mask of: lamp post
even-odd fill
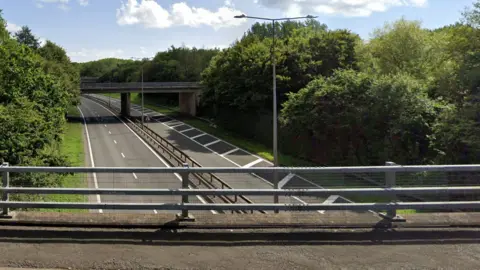
[[[274,167],[279,167],[278,152],[278,139],[277,124],[278,120],[277,113],[277,102],[276,79],[276,71],[275,46],[275,25],[277,21],[283,21],[303,19],[313,19],[317,17],[309,15],[302,17],[280,18],[268,18],[249,16],[242,14],[240,15],[234,16],[234,18],[241,19],[253,19],[271,21],[272,23],[272,29],[273,40],[272,44],[271,57],[272,61],[273,81],[273,151]],[[278,190],[278,175],[276,171],[274,173],[274,188]],[[278,195],[274,195],[274,203],[279,203]]]
[[[133,57],[130,59],[135,60],[140,60],[142,61],[141,70],[141,109],[141,123],[143,129],[144,123],[144,73],[143,60],[149,60],[152,58],[137,58]]]

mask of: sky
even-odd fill
[[[375,28],[382,27],[385,22],[390,22],[403,17],[410,20],[419,20],[425,28],[435,28],[454,23],[459,20],[465,7],[472,5],[473,0],[0,0],[0,7],[3,11],[3,16],[7,21],[7,29],[13,33],[25,24],[43,41],[48,39],[65,48],[72,61],[83,62],[109,57],[128,58],[153,57],[156,52],[167,50],[171,45],[203,48],[226,48],[243,34],[255,21],[250,19],[234,19],[234,15],[243,14],[251,16],[274,18],[311,15],[317,16],[317,20],[325,24],[331,29],[348,29],[358,34],[364,39],[368,39]]]

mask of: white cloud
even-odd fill
[[[254,0],[254,2],[269,8],[281,9],[287,16],[295,16],[319,13],[328,14],[341,14],[347,16],[369,16],[374,12],[383,12],[392,7],[397,6],[410,6],[421,7],[427,4],[428,0]]]
[[[90,0],[78,0],[79,4],[82,6],[87,6],[89,1]]]
[[[56,4],[58,8],[64,10],[64,11],[68,11],[70,9],[68,5],[69,1],[70,0],[35,0],[35,3],[38,8],[42,8],[46,5],[51,4]]]
[[[7,21],[7,25],[6,27],[7,31],[11,32],[9,33],[14,33],[22,29],[21,28],[21,27],[13,23],[8,23]]]
[[[234,16],[243,13],[231,7],[231,1],[226,1],[225,6],[219,7],[215,12],[204,8],[190,7],[184,2],[174,3],[169,10],[165,9],[155,1],[151,0],[127,0],[127,3],[123,2],[117,10],[117,23],[120,25],[131,25],[138,24],[143,25],[148,28],[166,28],[174,26],[184,26],[197,27],[203,25],[211,26],[216,29],[235,26],[242,24],[246,20],[242,19],[234,19]]]
[[[111,57],[120,58],[125,58],[124,51],[120,49],[109,50],[91,49],[87,49],[83,48],[79,51],[73,52],[67,52],[67,54],[73,62],[84,62],[101,59],[104,58],[113,58]]]

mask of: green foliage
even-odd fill
[[[435,104],[426,97],[424,85],[407,75],[400,75],[375,78],[366,73],[360,73],[350,70],[336,72],[334,76],[325,79],[321,78],[310,82],[308,86],[297,93],[290,94],[289,99],[284,105],[282,112],[281,124],[288,130],[309,136],[316,141],[310,144],[319,148],[311,152],[309,158],[321,162],[327,162],[332,165],[363,165],[372,164],[381,165],[387,160],[394,160],[402,164],[416,164],[424,162],[429,154],[429,142],[426,135],[430,134],[429,124],[435,117]]]
[[[19,31],[14,34],[16,39],[19,43],[24,45],[33,49],[38,49],[40,46],[39,40],[33,34],[28,26],[23,26]]]
[[[67,162],[59,147],[64,130],[65,122],[65,114],[67,109],[78,94],[78,73],[70,63],[63,49],[51,43],[47,43],[47,47],[37,48],[29,35],[33,36],[28,28],[24,27],[22,32],[16,36],[22,43],[16,41],[8,36],[4,37],[0,43],[0,135],[0,162],[8,162],[12,165],[57,166],[68,166]],[[12,174],[12,181],[15,185],[30,186],[47,186],[58,185],[62,178],[62,175],[38,174]],[[1,17],[0,33],[4,27],[5,23]]]
[[[134,62],[130,60],[119,59],[113,58],[107,58],[99,60],[83,63],[78,64],[80,72],[80,76],[85,77],[100,77],[108,73],[119,66],[125,63]]]
[[[271,49],[274,43],[271,37],[273,33],[271,24],[255,24],[245,36],[231,47],[218,54],[210,63],[203,73],[202,81],[205,86],[202,96],[202,103],[204,107],[226,107],[236,110],[246,111],[251,110],[262,110],[271,108],[272,98],[272,79],[272,68]],[[275,47],[275,51],[279,100],[284,101],[288,92],[296,92],[307,84],[310,80],[321,75],[328,76],[337,68],[351,68],[355,66],[355,45],[359,37],[345,30],[328,31],[326,27],[308,20],[306,23],[296,22],[287,22],[276,25],[277,40]]]

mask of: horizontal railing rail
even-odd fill
[[[251,167],[247,168],[243,167],[194,167],[190,168],[176,167],[85,167],[50,167],[18,166],[0,167],[0,171],[15,172],[56,172],[60,173],[77,172],[108,172],[129,173],[133,172],[150,173],[179,173],[183,172],[200,173],[272,173],[275,171],[282,173],[358,173],[362,172],[366,173],[395,172],[480,172],[480,165],[414,165],[410,166],[363,166],[341,167]]]
[[[77,203],[55,202],[36,202],[0,201],[0,207],[15,208],[50,208],[73,209],[98,209],[121,210],[181,210],[208,211],[212,210],[217,211],[258,211],[262,210],[269,211],[326,211],[330,210],[337,211],[365,211],[374,210],[378,211],[387,210],[417,209],[422,210],[433,210],[464,209],[480,209],[480,201],[446,202],[409,202],[387,203],[353,203],[319,204],[271,204],[266,203],[260,204],[205,204],[189,203],[185,204],[171,203]]]
[[[172,195],[205,196],[212,195],[216,196],[229,195],[269,196],[277,195],[284,196],[311,196],[313,197],[325,195],[383,195],[387,196],[396,195],[425,194],[455,194],[480,193],[480,186],[464,186],[462,187],[434,187],[402,188],[356,188],[334,189],[126,189],[118,188],[114,189],[102,188],[44,188],[16,187],[0,188],[0,192],[7,192],[13,194],[69,194],[92,195],[98,194],[103,195],[125,195],[140,196],[149,195],[161,196]]]

